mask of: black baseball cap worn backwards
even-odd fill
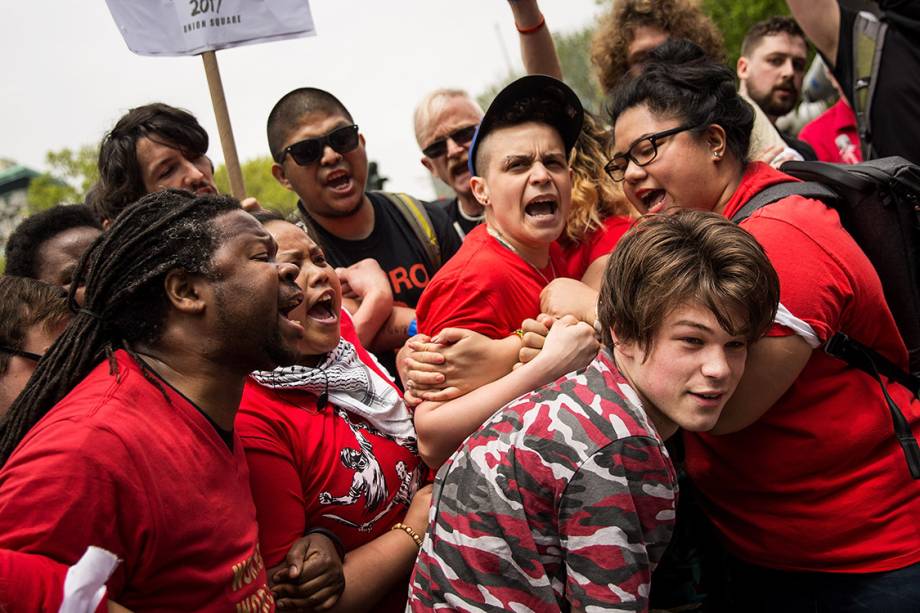
[[[584,117],[584,110],[578,97],[572,89],[560,80],[546,75],[527,75],[513,82],[499,92],[488,108],[475,134],[469,150],[468,163],[471,175],[477,175],[475,164],[477,152],[480,144],[490,132],[497,128],[528,121],[526,111],[533,107],[534,111],[533,120],[546,123],[558,131],[563,141],[567,156],[571,151],[581,131]],[[517,108],[523,112],[521,122],[509,122],[506,118]]]

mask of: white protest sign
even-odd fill
[[[137,54],[175,56],[190,55],[237,46],[316,35],[308,0],[106,0],[109,9],[129,49]]]

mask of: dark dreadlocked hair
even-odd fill
[[[126,209],[109,229],[96,240],[81,260],[70,288],[69,303],[76,315],[63,333],[41,360],[27,385],[11,406],[0,428],[0,465],[4,464],[16,446],[32,426],[85,377],[107,355],[112,373],[117,372],[112,351],[121,347],[138,362],[148,379],[162,389],[131,346],[132,342],[155,342],[160,336],[170,307],[162,284],[168,272],[179,269],[213,278],[212,257],[221,241],[212,222],[219,215],[240,208],[237,200],[224,196],[197,197],[182,190],[163,190],[146,196]],[[82,308],[75,301],[76,289],[85,284],[85,296]]]

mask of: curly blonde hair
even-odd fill
[[[600,228],[606,218],[615,215],[638,217],[637,213],[628,203],[619,184],[612,181],[604,169],[607,160],[609,136],[606,130],[593,115],[585,111],[583,128],[570,157],[570,165],[574,173],[572,191],[571,208],[567,218],[565,233],[561,238],[564,242],[576,244],[582,242],[587,234]]]
[[[686,39],[700,46],[710,58],[724,64],[725,55],[722,35],[712,21],[701,11],[697,0],[614,0],[611,12],[603,17],[592,39],[591,56],[597,79],[605,93],[610,93],[629,70],[627,49],[633,39],[635,27],[646,26],[661,29],[671,37]]]

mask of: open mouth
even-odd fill
[[[304,297],[302,292],[298,292],[290,299],[278,307],[279,314],[284,324],[293,328],[299,333],[303,333],[304,331],[301,323],[294,319],[290,319],[290,313],[300,305],[303,301]]]
[[[326,178],[325,185],[335,190],[340,190],[349,187],[351,181],[351,177],[345,170],[337,170],[330,173]]]
[[[311,319],[321,323],[330,324],[334,323],[338,321],[338,314],[334,306],[333,297],[332,293],[327,293],[314,303],[307,312],[307,316]]]
[[[640,199],[646,209],[650,209],[657,205],[661,204],[664,200],[666,196],[666,191],[662,189],[653,189],[645,192],[640,195]]]
[[[462,162],[458,162],[449,169],[449,173],[452,178],[458,178],[465,174],[468,174],[468,164],[466,156],[463,157]]]
[[[524,209],[525,214],[531,217],[538,218],[553,217],[558,209],[558,203],[554,197],[548,195],[546,196],[538,196],[529,202]]]

